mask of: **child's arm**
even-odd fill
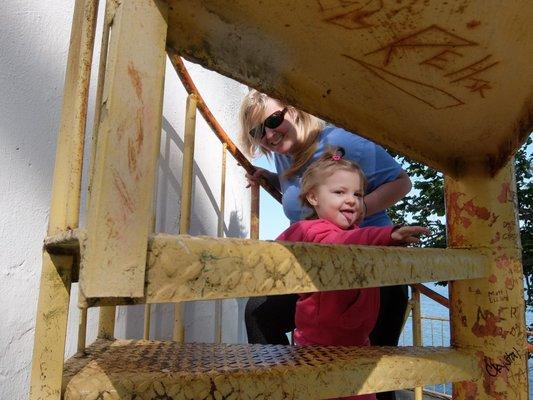
[[[395,228],[391,234],[391,238],[394,244],[401,245],[405,245],[414,243],[418,243],[420,240],[418,236],[421,235],[429,235],[430,233],[429,229],[424,227],[418,226],[401,226]]]
[[[421,234],[429,234],[429,229],[418,226],[395,226],[373,227],[357,228],[349,230],[339,230],[331,229],[331,225],[326,223],[319,223],[310,228],[306,233],[304,241],[308,241],[331,244],[349,244],[372,245],[382,246],[395,245],[400,245],[413,243],[417,243],[419,240],[417,236]]]
[[[357,228],[349,230],[332,229],[330,223],[319,223],[310,228],[306,233],[303,241],[331,244],[350,244],[373,245],[389,245],[393,244],[392,237],[392,233],[395,228],[394,226],[374,227]]]

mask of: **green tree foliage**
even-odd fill
[[[395,155],[409,175],[413,182],[414,190],[412,195],[406,197],[395,206],[390,209],[390,215],[394,223],[411,223],[429,227],[433,233],[428,237],[422,238],[421,246],[426,247],[437,247],[442,248],[446,247],[444,192],[443,178],[442,174],[420,163],[408,159],[404,157]],[[523,266],[526,285],[525,292],[526,305],[533,308],[533,173],[533,161],[531,155],[532,141],[530,136],[527,142],[517,153],[515,157],[515,168],[519,209],[520,230],[523,252]]]

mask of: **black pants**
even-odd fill
[[[250,298],[246,304],[245,315],[245,321],[249,343],[268,344],[289,344],[286,333],[295,329],[294,319],[296,302],[299,295],[289,295],[271,296]],[[397,346],[408,301],[408,292],[406,284],[397,286],[382,287],[380,291],[380,308],[376,325],[370,335],[371,345],[380,346]],[[396,400],[394,392],[377,393],[377,400]]]

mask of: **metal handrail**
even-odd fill
[[[227,134],[210,111],[201,95],[196,87],[181,58],[173,49],[167,47],[167,53],[169,56],[170,60],[184,87],[189,94],[194,94],[197,98],[197,107],[200,112],[208,124],[221,142],[227,144],[227,149],[237,161],[249,174],[253,174],[257,169],[252,165]],[[260,185],[274,198],[281,203],[282,196],[279,190],[265,179],[261,179]]]

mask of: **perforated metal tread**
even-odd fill
[[[63,383],[63,396],[64,400],[85,399],[136,399],[306,399],[327,398],[417,386],[423,382],[429,384],[473,379],[478,376],[475,359],[470,355],[446,348],[360,348],[342,347],[192,344],[180,345],[174,342],[120,340],[114,341],[98,340],[87,349],[86,354],[78,354],[66,362]]]

